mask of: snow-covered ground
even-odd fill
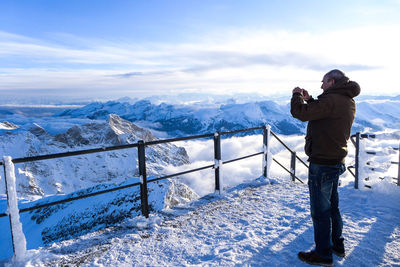
[[[115,227],[83,236],[77,239],[56,243],[49,247],[29,251],[26,260],[20,265],[33,266],[188,266],[232,266],[236,265],[253,266],[307,266],[296,258],[298,251],[311,249],[313,245],[313,230],[310,216],[307,185],[291,182],[287,179],[274,179],[270,185],[261,178],[249,183],[242,184],[229,190],[222,196],[211,194],[187,205],[165,210],[160,214],[152,214],[148,220],[140,217],[126,221]],[[368,190],[354,190],[351,184],[340,188],[340,202],[344,223],[345,246],[347,255],[343,258],[333,257],[336,266],[400,266],[400,188],[387,184],[387,192]]]

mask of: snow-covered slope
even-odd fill
[[[355,122],[353,128],[359,131],[362,131],[368,129],[372,131],[381,131],[387,129],[400,129],[400,100],[376,100],[374,101],[370,100],[357,103],[357,114]]]
[[[42,246],[68,239],[75,238],[83,234],[113,226],[123,221],[128,218],[132,218],[141,214],[140,197],[140,191],[139,186],[135,186],[108,193],[42,208],[29,212],[20,213],[20,216],[27,242],[27,249],[35,249]],[[170,208],[176,205],[192,201],[197,199],[198,195],[187,186],[175,180],[162,180],[164,181],[148,183],[149,203],[149,208],[151,213],[158,212],[166,208]],[[39,200],[23,204],[19,203],[19,208],[21,209],[88,194],[125,185],[136,184],[139,179],[133,178],[117,185],[113,184],[99,184],[95,186],[77,191],[73,193],[64,195],[57,195],[43,198]],[[0,253],[0,259],[12,256],[12,243],[10,235],[10,228],[7,216],[0,219],[0,232],[1,238],[0,243],[2,250]],[[0,200],[1,205],[1,213],[4,213],[5,204],[4,198]]]

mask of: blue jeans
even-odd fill
[[[327,258],[332,258],[332,246],[343,248],[343,243],[342,232],[343,224],[339,208],[338,183],[339,177],[345,170],[345,164],[329,165],[321,165],[313,163],[310,163],[309,168],[308,187],[309,185],[311,215],[314,228],[314,239],[316,247],[315,250],[320,257]]]

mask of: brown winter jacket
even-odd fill
[[[302,121],[308,121],[305,150],[310,162],[323,165],[334,165],[340,163],[344,163],[345,156],[347,155],[347,142],[350,136],[351,127],[355,117],[356,107],[353,98],[360,94],[360,86],[355,82],[350,80],[346,77],[337,81],[320,95],[317,100],[311,99],[305,103],[301,94],[297,93],[293,94],[291,101],[291,112],[292,116]]]

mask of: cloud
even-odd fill
[[[325,64],[313,56],[294,52],[290,52],[281,54],[252,54],[237,52],[220,52],[211,51],[204,53],[200,53],[199,58],[208,58],[208,62],[212,64],[195,66],[187,69],[184,69],[183,72],[200,72],[225,68],[241,68],[255,65],[276,66],[281,67],[288,66],[313,70],[318,71],[324,71],[335,68],[339,66],[328,62]],[[369,70],[378,68],[378,66],[371,66],[359,64],[344,64],[338,67],[353,71],[356,70]]]
[[[242,160],[233,162],[222,166],[222,182],[225,189],[231,188],[242,183],[254,180],[262,175],[262,156],[261,155]],[[184,170],[193,169],[214,164],[213,145],[213,141],[209,140],[203,141],[196,140],[179,143],[177,145],[185,147],[192,163],[181,167],[171,166],[166,167],[165,171],[170,174],[179,172]],[[243,137],[222,138],[221,144],[222,156],[222,161],[225,161],[252,154],[262,151],[262,135],[254,135]],[[214,169],[210,169],[199,172],[195,172],[179,178],[192,188],[201,196],[214,192],[215,186],[215,173]],[[271,141],[272,151],[275,156],[282,164],[288,168],[288,164],[290,164],[290,154],[287,153],[283,146],[274,139]],[[304,140],[304,136],[281,137],[287,139],[289,146],[302,151],[303,144]],[[282,168],[276,164],[272,164],[271,174],[274,178],[281,177],[279,178],[290,180],[289,174]],[[304,179],[306,179],[306,169],[299,166],[297,174]],[[300,151],[299,155],[304,157],[304,155]]]
[[[4,32],[0,32],[0,58],[13,59],[22,67],[26,66],[25,61],[34,61],[38,63],[57,64],[65,69],[78,67],[75,63],[89,65],[102,65],[106,68],[113,64],[130,65],[155,65],[159,63],[152,60],[148,60],[145,58],[152,58],[150,51],[142,51],[141,48],[134,45],[127,47],[123,47],[119,44],[96,40],[86,40],[86,42],[80,38],[74,38],[80,40],[78,44],[71,44],[71,39],[65,44],[63,41],[53,42],[35,39]],[[72,38],[68,34],[68,39]]]
[[[242,183],[253,181],[262,175],[262,155],[229,163],[222,166],[222,181],[224,189],[226,190]],[[164,170],[167,174],[171,174],[214,164],[214,153],[213,140],[192,140],[175,143],[179,146],[183,146],[186,150],[190,158],[191,164],[180,166],[167,166]],[[221,140],[222,162],[262,151],[262,134],[242,137],[223,137]],[[180,180],[188,185],[197,193],[201,196],[214,192],[215,188],[215,173],[214,169],[208,169],[202,171],[190,173],[179,177]],[[270,149],[274,159],[275,159],[288,170],[290,169],[291,153],[279,142],[275,138],[271,137],[270,142]],[[307,164],[307,157],[304,152],[304,135],[293,135],[291,136],[279,136],[279,138]],[[275,180],[287,181],[291,181],[290,174],[275,162],[272,162],[270,170],[270,177]],[[308,175],[308,169],[298,159],[296,162],[296,176],[306,183]],[[350,165],[354,163],[354,158],[355,148],[349,140],[348,144],[349,154],[346,158],[346,165]],[[349,172],[345,172],[340,178],[344,185],[354,181],[354,177]]]
[[[128,72],[130,73],[126,73],[113,75],[112,76],[116,77],[125,78],[129,78],[138,76],[142,76],[145,74],[142,72]]]
[[[187,56],[184,58],[188,61],[196,62],[203,61],[202,63],[195,63],[189,67],[175,70],[167,71],[130,72],[115,75],[115,77],[126,78],[135,78],[139,76],[168,75],[179,73],[185,73],[198,74],[213,71],[236,68],[239,69],[254,66],[285,67],[288,66],[290,67],[306,69],[323,72],[327,70],[336,68],[343,69],[350,71],[359,71],[379,69],[379,66],[371,66],[359,64],[343,64],[339,65],[320,62],[320,61],[312,56],[293,52],[282,54],[253,54],[238,52],[208,51],[203,51],[197,52],[193,51],[191,57]]]
[[[5,89],[52,88],[73,88],[81,90],[88,88],[107,90],[113,90],[113,95],[120,97],[129,92],[140,95],[174,93],[189,91],[215,92],[219,93],[260,92],[271,94],[285,90],[289,92],[293,86],[315,89],[319,92],[321,75],[330,69],[341,68],[353,79],[360,81],[363,91],[368,93],[379,92],[384,88],[384,92],[400,93],[393,80],[396,76],[399,59],[398,49],[400,41],[395,38],[393,33],[400,31],[400,25],[367,28],[360,28],[318,33],[240,29],[210,34],[175,44],[163,43],[114,43],[109,41],[85,39],[71,36],[58,35],[52,40],[39,40],[0,31],[0,58],[2,65],[0,72],[0,88]]]
[[[304,42],[303,38],[311,38],[306,35],[295,33],[249,33],[245,40],[226,40],[224,46],[212,40],[197,44],[184,43],[176,47],[167,44],[149,45],[144,44],[140,46],[135,44],[122,46],[115,43],[97,43],[93,40],[87,43],[84,48],[55,44],[2,32],[0,36],[0,56],[4,58],[13,57],[27,59],[35,60],[50,63],[55,62],[68,68],[69,64],[76,63],[88,65],[104,65],[104,70],[108,67],[118,65],[145,68],[149,66],[155,67],[149,73],[159,74],[166,72],[165,67],[170,71],[194,72],[225,68],[237,68],[255,65],[282,66],[294,66],[319,71],[335,64],[327,56],[316,53],[314,47],[320,45],[321,40],[314,36],[314,44]],[[353,69],[366,69],[377,68],[372,64],[353,63],[343,63],[343,66],[348,66]],[[125,77],[143,75],[143,71],[132,71],[121,75]],[[267,45],[264,49],[260,48],[254,49],[250,43],[254,41]],[[294,43],[305,43],[300,46],[287,46],[287,42]],[[313,54],[308,47],[313,49]],[[274,43],[273,47],[268,43]],[[76,64],[71,66],[75,68]]]

